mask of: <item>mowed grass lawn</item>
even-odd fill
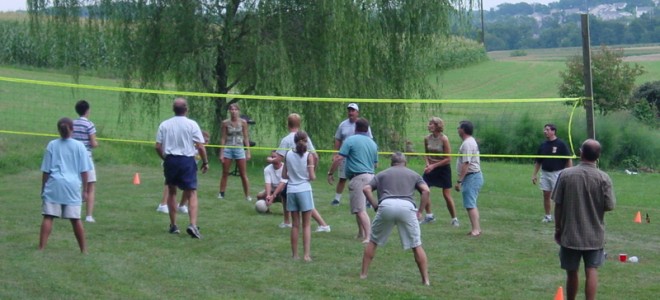
[[[183,234],[176,236],[167,233],[168,217],[155,211],[162,192],[162,173],[153,147],[105,141],[95,153],[99,177],[95,224],[85,224],[90,254],[80,255],[68,221],[57,220],[47,248],[43,253],[36,250],[41,219],[39,156],[50,137],[2,133],[0,139],[0,201],[4,206],[0,229],[0,299],[182,299],[316,299],[320,298],[383,299],[551,299],[558,287],[564,285],[564,273],[558,266],[557,246],[552,239],[553,225],[540,223],[542,215],[541,192],[530,181],[533,164],[513,164],[483,160],[485,183],[479,202],[484,232],[481,238],[467,238],[469,223],[458,192],[453,193],[462,227],[449,227],[449,218],[438,189],[431,191],[437,223],[422,227],[422,237],[429,260],[431,287],[423,287],[410,251],[402,252],[396,230],[387,246],[379,248],[367,280],[359,280],[359,274],[363,245],[353,239],[356,232],[355,218],[348,212],[346,191],[340,207],[329,206],[335,188],[324,182],[330,157],[324,152],[318,181],[313,184],[316,206],[332,228],[331,233],[312,233],[312,263],[290,260],[289,231],[276,227],[281,221],[281,207],[276,204],[271,215],[260,215],[243,199],[239,177],[230,177],[227,200],[215,199],[221,167],[213,158],[210,173],[200,176],[200,225],[204,240],[194,240]],[[658,185],[660,173],[628,175],[621,171],[611,171],[618,202],[616,210],[606,215],[608,260],[600,271],[599,299],[654,299],[660,292],[660,270]],[[73,99],[84,97],[104,99],[93,101],[93,119],[105,137],[120,131],[133,138],[151,140],[155,131],[153,124],[137,124],[125,132],[118,129],[115,96],[70,90],[0,83],[0,111],[6,116],[0,123],[9,127],[0,129],[55,134],[53,123],[62,115],[73,115]],[[562,61],[492,61],[472,67],[447,72],[434,80],[445,99],[478,98],[486,99],[556,97],[557,72],[565,67]],[[0,76],[55,81],[72,82],[68,75],[0,68]],[[248,166],[253,195],[262,188],[265,150],[258,150]],[[641,83],[657,79],[660,73],[660,62],[643,62],[649,72]],[[620,264],[615,257],[622,252],[640,257],[638,264]],[[83,77],[81,83],[114,86],[116,81]],[[650,223],[632,223],[636,211],[650,215]],[[455,132],[448,132],[455,153],[459,143]],[[422,171],[420,159],[411,158],[411,168]],[[426,114],[415,128],[425,133]],[[140,173],[142,184],[132,185],[134,173]],[[179,227],[187,226],[187,216],[179,216]],[[170,115],[164,108],[155,124]],[[381,157],[381,170],[388,165],[388,157]],[[55,98],[67,105],[49,105]]]
[[[40,225],[40,175],[36,161],[34,170],[1,176],[0,193],[4,210],[0,223],[0,299],[259,299],[308,299],[339,298],[364,299],[551,299],[558,287],[564,285],[564,273],[558,266],[557,247],[553,240],[553,225],[540,222],[542,215],[541,192],[529,182],[533,165],[483,162],[485,184],[479,199],[484,234],[478,238],[466,237],[469,224],[459,193],[453,193],[462,227],[452,228],[439,189],[432,190],[432,202],[438,222],[422,227],[422,237],[428,258],[432,286],[422,287],[411,251],[402,251],[396,229],[387,245],[379,248],[366,280],[359,280],[359,274],[363,245],[353,238],[356,233],[355,219],[348,211],[346,195],[338,208],[328,205],[335,189],[322,180],[314,182],[314,194],[317,208],[332,228],[331,233],[312,233],[312,263],[293,261],[290,257],[289,231],[276,226],[282,221],[280,206],[275,204],[272,214],[260,215],[242,197],[239,177],[231,177],[226,200],[215,199],[221,166],[214,162],[209,173],[200,176],[200,224],[203,240],[191,239],[187,234],[169,235],[167,216],[154,211],[162,193],[162,174],[153,152],[142,154],[154,157],[154,167],[127,165],[100,165],[95,224],[85,224],[89,255],[80,255],[68,221],[57,220],[47,248],[43,251],[36,250]],[[653,299],[660,293],[659,243],[660,209],[657,204],[659,174],[626,175],[622,172],[612,172],[617,201],[616,209],[606,215],[608,260],[600,270],[599,299]],[[249,167],[253,194],[262,187],[261,169],[264,155],[258,155]],[[639,256],[639,264],[617,262],[617,253]],[[650,215],[651,223],[633,224],[633,218],[637,211]],[[325,155],[318,174],[326,173],[329,156]],[[412,157],[411,168],[421,171],[421,160]],[[140,173],[141,185],[132,185],[132,179],[135,172]],[[179,215],[179,226],[187,226],[187,216]],[[387,165],[387,157],[382,157],[381,169]]]

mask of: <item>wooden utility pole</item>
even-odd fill
[[[480,11],[481,27],[481,31],[480,36],[481,42],[484,47],[484,49],[486,48],[485,41],[485,34],[484,19],[483,0],[481,0],[480,3]]]
[[[592,80],[591,57],[590,42],[589,25],[588,14],[581,14],[582,39],[583,59],[583,66],[585,97],[584,107],[586,111],[587,133],[588,138],[595,139],[595,128],[593,102],[593,84]]]

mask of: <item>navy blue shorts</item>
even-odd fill
[[[167,155],[163,165],[164,169],[165,183],[167,185],[174,185],[183,190],[196,190],[197,186],[197,165],[194,157],[181,156]]]

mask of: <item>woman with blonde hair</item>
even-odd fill
[[[238,104],[234,103],[229,105],[230,118],[222,122],[221,132],[222,134],[220,145],[226,146],[220,151],[219,158],[222,164],[222,175],[220,183],[218,198],[223,200],[225,196],[225,191],[232,161],[235,160],[238,168],[242,183],[244,194],[247,201],[251,201],[249,190],[249,183],[246,168],[246,161],[251,158],[249,147],[248,125],[246,121],[240,117],[240,110]]]
[[[447,154],[451,154],[451,148],[447,137],[444,133],[444,121],[438,117],[430,117],[427,128],[430,133],[424,140],[425,152],[432,154],[445,154],[443,155],[429,155],[425,156],[426,166],[423,173],[423,178],[429,187],[438,187],[442,189],[445,202],[451,217],[451,225],[457,227],[460,225],[456,215],[454,202],[451,195],[452,182],[451,177],[451,157]],[[426,214],[425,218],[420,222],[423,224],[434,222],[435,218],[432,213],[429,200],[427,207],[420,207],[420,210],[425,210]]]

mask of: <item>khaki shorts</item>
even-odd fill
[[[49,202],[43,201],[42,204],[42,215],[47,216],[51,216],[59,218],[68,219],[80,219],[81,213],[81,205],[64,205],[56,203]]]
[[[364,186],[368,184],[372,179],[374,175],[369,173],[365,173],[356,176],[351,179],[349,183],[349,189],[350,205],[351,213],[355,214],[362,211],[366,211],[366,198],[363,192]]]

